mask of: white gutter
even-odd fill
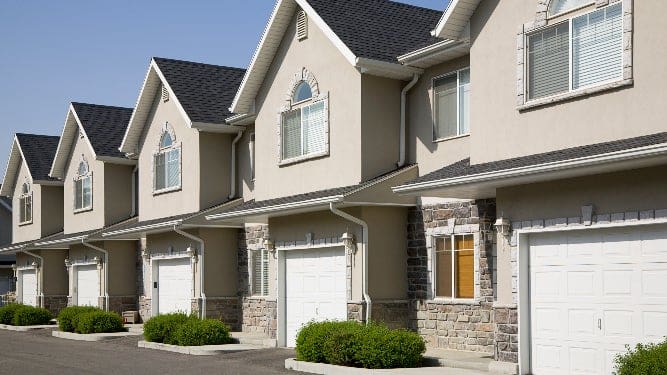
[[[401,93],[400,120],[399,150],[399,161],[396,163],[399,168],[405,166],[406,154],[406,108],[407,94],[410,89],[416,84],[421,74],[415,73],[412,79],[403,89]]]
[[[229,200],[235,198],[236,194],[236,146],[238,142],[241,138],[243,134],[243,130],[239,130],[237,136],[233,141],[231,147],[231,179],[230,177],[231,183],[230,189]]]
[[[660,144],[596,155],[554,162],[540,164],[482,173],[477,174],[404,185],[392,188],[395,193],[407,193],[424,190],[443,188],[462,185],[532,175],[542,173],[547,173],[576,168],[596,166],[598,165],[629,161],[650,157],[663,156],[667,153],[667,143]]]
[[[179,224],[174,224],[173,231],[200,244],[199,256],[200,290],[200,296],[202,300],[202,304],[200,314],[202,319],[206,319],[206,296],[204,290],[204,263],[205,245],[204,241],[200,238],[183,231],[179,229]]]
[[[82,235],[84,236],[80,236],[51,241],[37,242],[35,244],[36,247],[45,247],[62,244],[66,244],[85,240],[85,239],[89,237],[86,235]]]
[[[89,248],[104,253],[104,289],[105,307],[105,311],[109,311],[108,275],[109,271],[108,266],[109,268],[109,260],[108,251],[102,248],[93,245],[86,242],[84,238],[80,241],[82,245]]]
[[[334,205],[334,202],[329,204],[330,211],[334,214],[359,225],[362,227],[362,258],[363,268],[362,287],[364,300],[366,301],[366,324],[370,324],[371,320],[371,316],[372,302],[368,292],[368,226],[366,222],[349,214],[337,209]]]
[[[27,250],[23,250],[24,253],[28,255],[38,259],[40,262],[40,266],[38,282],[38,292],[39,290],[38,296],[40,301],[39,302],[39,307],[44,307],[44,302],[43,283],[44,261],[43,257],[35,254]]]
[[[175,225],[181,224],[182,220],[175,220],[173,221],[165,222],[154,224],[138,227],[115,231],[102,233],[102,237],[107,237],[128,234],[149,231],[157,229],[168,229]]]
[[[256,214],[262,214],[291,209],[305,208],[335,202],[341,202],[345,196],[339,195],[337,196],[331,196],[292,203],[263,207],[228,213],[215,214],[206,216],[206,220],[212,221]]]
[[[396,58],[400,63],[405,64],[410,64],[422,59],[424,57],[454,49],[455,48],[467,45],[470,42],[466,41],[446,40],[439,42],[417,50],[415,50],[400,56]]]

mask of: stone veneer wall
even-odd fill
[[[259,225],[251,227],[247,227],[239,232],[238,255],[239,294],[238,294],[241,307],[241,328],[243,332],[263,333],[272,338],[277,338],[277,301],[266,298],[252,296],[251,292],[249,266],[249,250],[259,249],[263,247],[264,240],[269,238],[269,230],[268,225]]]
[[[133,295],[134,296],[109,296],[109,311],[113,311],[121,314],[126,311],[137,311],[137,297]],[[100,302],[99,306],[104,306],[104,297],[100,297]]]
[[[410,321],[410,302],[406,300],[382,300],[376,301],[372,301],[371,320],[377,322],[381,322],[393,329],[404,328],[408,328]],[[365,322],[366,318],[365,302],[348,302],[347,307],[347,319],[352,321]]]
[[[495,344],[496,328],[493,305],[494,297],[493,279],[494,265],[494,246],[495,236],[492,231],[492,225],[495,220],[495,200],[478,200],[416,207],[410,210],[408,226],[408,294],[410,301],[410,316],[409,327],[422,335],[430,347],[495,353]],[[472,233],[475,237],[475,255],[477,259],[475,266],[475,301],[459,303],[442,300],[434,300],[432,296],[431,273],[431,256],[433,236],[453,234],[451,233]]]
[[[207,297],[206,302],[206,317],[212,319],[218,319],[225,323],[229,327],[231,331],[239,331],[241,328],[241,308],[238,297]],[[201,311],[201,298],[197,298],[191,300],[191,311],[198,313]]]
[[[68,306],[68,296],[59,296],[53,295],[55,296],[44,296],[44,307],[56,316],[63,309]]]

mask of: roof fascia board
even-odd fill
[[[392,188],[395,193],[404,194],[414,193],[427,190],[438,189],[468,184],[485,182],[506,179],[541,173],[545,173],[556,172],[568,169],[596,166],[602,164],[627,161],[632,160],[667,155],[667,143],[654,145],[609,153],[554,162],[490,172],[476,174],[469,176],[464,176],[412,184],[403,185]]]
[[[220,124],[197,122],[192,123],[192,128],[205,132],[217,133],[230,134],[235,134],[241,131],[246,129],[242,126],[232,125]]]
[[[410,52],[397,58],[400,63],[405,64],[414,64],[428,58],[437,56],[448,53],[448,52],[457,50],[460,48],[467,48],[469,51],[470,45],[469,41],[461,41],[445,40],[440,42],[439,42],[421,49]]]
[[[137,233],[149,233],[171,227],[176,226],[180,226],[183,220],[173,220],[170,221],[153,224],[137,227],[107,232],[102,232],[102,237],[107,237],[118,236]]]
[[[137,113],[137,110],[141,104],[145,89],[151,74],[152,70],[152,64],[149,64],[149,68],[147,72],[142,85],[140,91],[137,101],[136,101],[134,109],[129,121],[128,126],[124,135],[120,146],[119,151],[127,154],[132,152],[128,151],[125,151],[127,139],[132,127],[133,122],[134,124]]]
[[[230,219],[238,217],[265,214],[281,211],[310,207],[321,205],[326,205],[330,203],[335,203],[342,202],[344,197],[343,195],[334,195],[336,196],[331,196],[303,201],[269,206],[233,212],[229,213],[224,213],[209,215],[206,216],[206,220],[211,221]]]
[[[481,0],[451,0],[436,27],[431,33],[433,36],[445,39],[449,39],[456,40],[461,39],[462,33],[466,27],[470,17],[474,12],[474,11],[479,4]],[[466,25],[459,25],[452,28],[447,26],[452,22],[453,15],[463,15],[463,18],[467,20]]]
[[[4,201],[5,200],[0,199],[0,206],[2,206],[10,212],[13,212],[12,206],[11,206]]]
[[[16,159],[22,158],[23,162],[25,163],[22,152],[20,149],[17,137],[15,134],[14,139],[10,153],[10,157],[8,158],[3,179],[2,185],[0,188],[0,195],[9,197],[13,195],[13,191],[15,187],[16,179],[18,175],[17,171],[21,163]],[[29,168],[27,168],[29,175],[30,173]],[[15,165],[12,168],[12,164],[17,164]]]
[[[94,149],[82,124],[78,116],[72,105],[72,113],[76,121],[79,130],[84,137],[88,145],[93,156],[93,158],[97,160],[97,155]]]
[[[106,163],[118,164],[123,165],[135,165],[137,164],[137,160],[127,158],[117,157],[103,156],[99,156],[96,160]]]
[[[226,123],[230,125],[239,126],[245,126],[253,124],[257,116],[256,114],[239,114],[230,117],[226,119]]]
[[[397,77],[403,79],[410,79],[416,74],[421,74],[425,71],[419,68],[398,64],[391,63],[367,58],[356,58],[353,66],[359,69],[362,74],[367,74],[384,76]]]
[[[61,245],[73,243],[77,243],[83,240],[89,239],[89,235],[83,235],[81,236],[75,236],[57,240],[38,242],[34,243],[35,248],[36,247],[48,247],[56,245]]]
[[[65,147],[64,142],[69,138],[73,137],[74,135],[66,134],[71,123],[70,119],[74,111],[72,103],[70,103],[66,117],[64,126],[61,134],[56,152],[51,168],[49,172],[49,176],[56,178],[63,178],[66,161],[62,159],[67,156],[60,154],[65,151],[62,149]],[[74,142],[72,138],[69,148],[71,149]],[[69,155],[69,151],[67,154]]]

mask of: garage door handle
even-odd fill
[[[601,323],[602,325],[601,321],[601,318],[599,318],[598,321],[598,329],[601,330]]]
[[[158,288],[158,283],[156,282],[153,283],[153,288],[156,289]]]

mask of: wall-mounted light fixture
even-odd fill
[[[270,239],[266,239],[263,244],[265,249],[268,250],[275,258],[275,254],[276,250],[274,242]]]
[[[354,235],[348,232],[345,232],[341,237],[341,241],[342,241],[348,254],[356,254],[357,249],[354,237]]]
[[[510,234],[511,227],[511,223],[509,219],[504,218],[500,217],[496,221],[494,225],[496,229],[497,232],[504,236],[506,236]]]

